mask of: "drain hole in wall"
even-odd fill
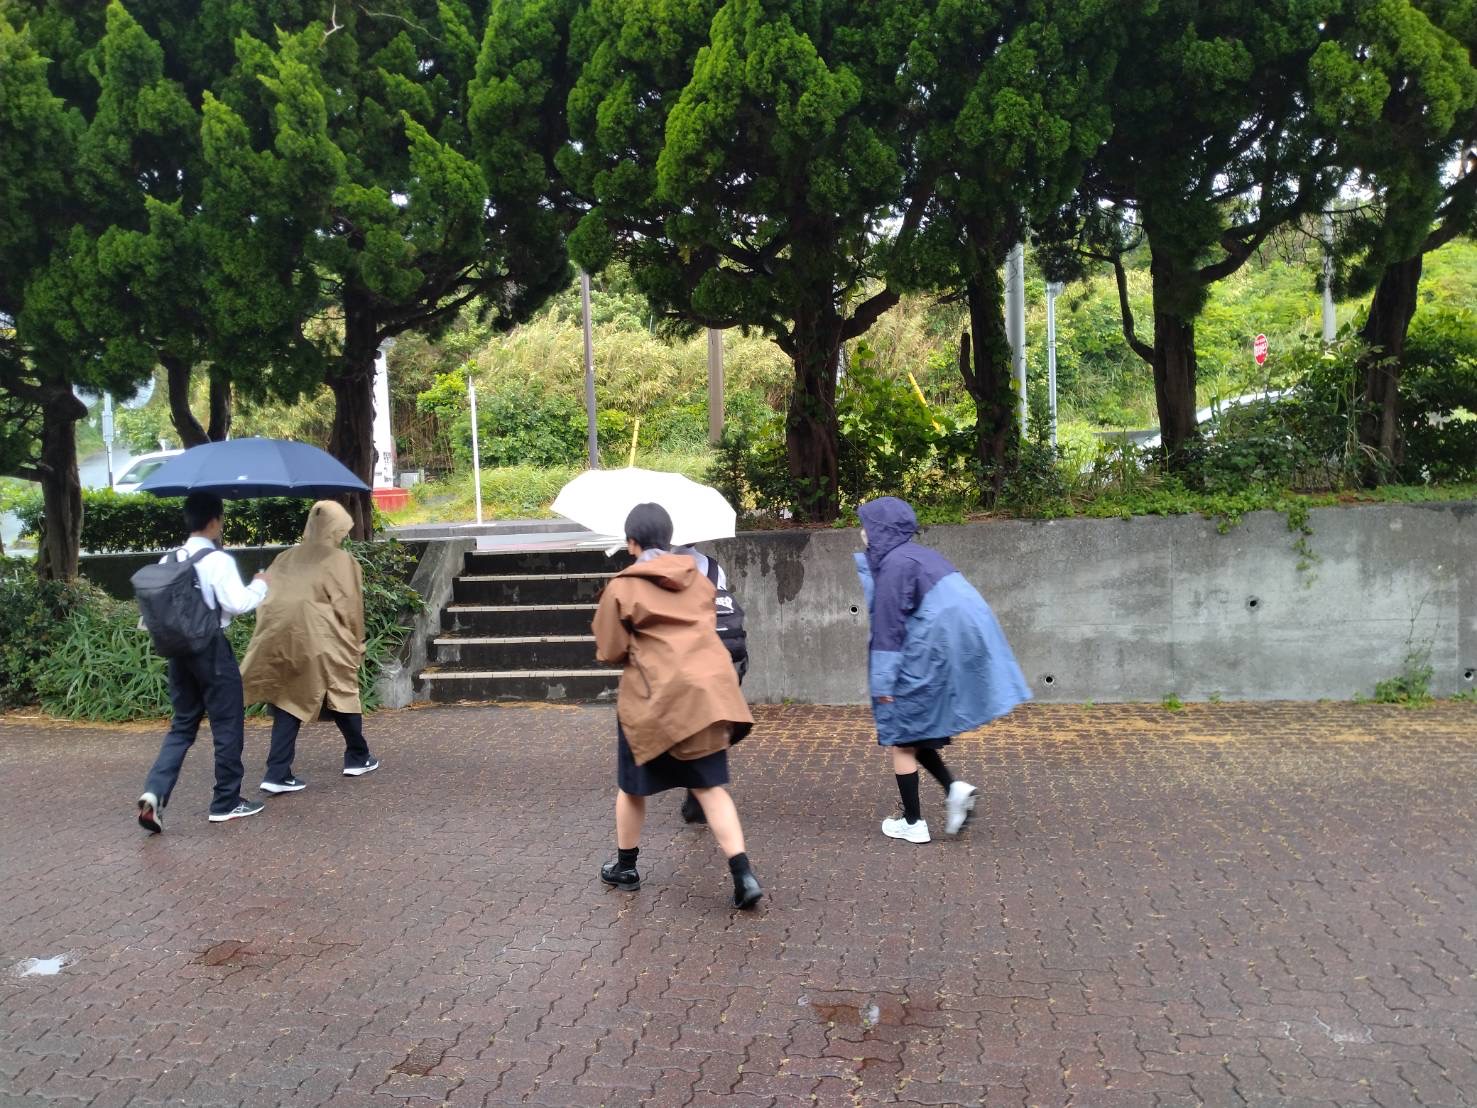
[[[1463,677],[1464,680],[1470,682],[1477,678],[1477,671],[1471,668],[1464,670]]]
[[[853,605],[849,607],[852,614],[857,614],[859,610],[858,606]]]
[[[1254,596],[1247,599],[1247,607],[1251,610],[1256,610],[1260,605],[1260,599]]]
[[[1049,686],[1054,685],[1055,680],[1054,675],[1048,674],[1043,677],[1044,684]]]

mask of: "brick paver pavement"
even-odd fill
[[[609,708],[465,708],[380,714],[369,730],[385,768],[361,781],[339,777],[337,732],[321,724],[304,732],[297,768],[311,785],[246,822],[207,825],[209,739],[193,752],[161,838],[139,832],[131,812],[159,731],[57,727],[14,718],[0,723],[0,1101],[8,1105],[389,1105],[1316,1104],[1477,1104],[1477,707],[1451,704],[1417,712],[1348,705],[1191,706],[1178,714],[1146,706],[1032,707],[953,747],[954,768],[983,787],[978,817],[960,838],[918,846],[881,838],[876,823],[894,808],[895,785],[857,709],[769,708],[733,761],[752,857],[770,895],[756,915],[731,911],[727,873],[707,832],[680,824],[675,794],[653,801],[637,895],[603,889],[595,876],[612,843],[613,716]],[[249,784],[265,758],[265,728],[254,724],[248,738]],[[21,976],[27,959],[63,956],[57,974]],[[940,793],[925,781],[925,811],[940,830]]]

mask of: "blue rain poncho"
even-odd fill
[[[870,614],[869,683],[879,744],[890,746],[955,735],[980,726],[1006,714],[1032,695],[989,605],[954,566],[938,553],[913,541],[919,527],[912,507],[898,498],[886,497],[865,504],[858,510],[869,546],[855,556]],[[894,703],[877,703],[882,696],[894,697]]]

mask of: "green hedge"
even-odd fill
[[[0,559],[0,603],[10,618],[0,623],[0,708],[39,704],[46,712],[62,718],[106,722],[167,717],[170,711],[165,661],[153,652],[147,634],[138,629],[138,608],[133,602],[113,600],[86,583],[64,584],[37,581],[31,561]],[[384,667],[395,662],[409,632],[408,621],[424,608],[420,596],[407,584],[416,560],[408,548],[396,541],[348,544],[364,571],[366,654],[360,673],[360,692],[367,712],[378,706],[375,684]],[[234,619],[228,636],[238,657],[243,656],[255,625],[254,615]]]
[[[83,491],[82,547],[93,553],[166,550],[180,543],[184,537],[181,499],[156,497],[145,494],[121,494],[108,489]],[[266,498],[226,502],[224,546],[290,545],[300,541],[312,499]],[[33,491],[18,498],[16,510],[24,534],[37,534],[43,513],[41,495]]]

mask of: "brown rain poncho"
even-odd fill
[[[716,630],[715,588],[690,557],[665,553],[632,565],[614,577],[604,589],[593,624],[598,661],[623,665],[616,712],[638,766],[668,752],[678,759],[692,759],[717,751],[746,736],[754,721],[741,690],[731,659]]]
[[[241,669],[246,703],[267,702],[304,721],[316,720],[325,701],[330,709],[346,713],[362,713],[358,678],[364,638],[362,575],[359,563],[340,545],[353,526],[348,511],[333,501],[317,501],[309,511],[302,544],[284,551],[271,563],[269,594],[258,610],[258,621]]]

